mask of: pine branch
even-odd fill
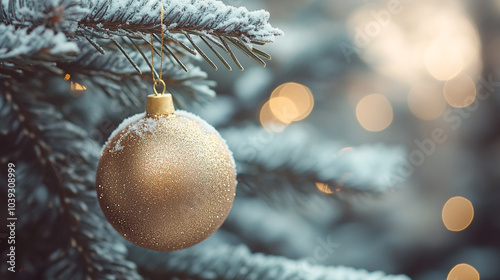
[[[4,102],[0,108],[4,111],[14,113],[20,125],[11,127],[15,130],[5,132],[6,137],[26,138],[23,142],[21,159],[31,154],[34,158],[28,162],[35,162],[34,173],[41,169],[43,175],[42,184],[49,192],[51,197],[56,197],[52,201],[54,214],[58,210],[56,225],[52,223],[43,226],[53,229],[58,228],[57,232],[52,234],[49,239],[43,241],[55,243],[54,250],[49,260],[45,260],[44,279],[99,279],[107,277],[117,277],[121,279],[141,279],[135,270],[135,265],[125,260],[126,248],[116,237],[116,233],[99,213],[94,187],[95,172],[99,148],[97,144],[88,138],[85,131],[65,120],[54,106],[39,99],[42,95],[34,88],[22,88],[5,80],[0,86],[0,91]],[[30,246],[32,241],[24,246]]]
[[[75,57],[79,50],[76,44],[68,41],[64,33],[58,33],[40,26],[30,31],[26,28],[15,29],[14,26],[8,25],[0,24],[0,74],[4,74],[8,76],[14,73],[19,73],[23,70],[27,70],[34,71],[35,66],[42,67],[56,73],[62,73],[56,66],[55,62],[60,61],[69,60]]]
[[[237,195],[228,219],[224,222],[223,229],[225,235],[232,234],[242,243],[247,245],[251,251],[263,252],[273,255],[283,255],[293,259],[299,257],[308,256],[317,245],[320,237],[340,239],[340,237],[331,231],[343,226],[338,222],[345,213],[341,203],[334,203],[320,196],[311,196],[300,201],[308,200],[309,204],[302,208],[296,204],[290,207],[277,207],[276,203],[271,204],[259,197],[246,197]],[[337,260],[341,259],[341,250],[349,250],[342,243],[343,248],[339,248],[339,251],[324,259],[323,263],[331,265]],[[361,245],[353,245],[353,251],[360,250]],[[287,200],[287,193],[283,193],[283,200]]]
[[[222,62],[226,68],[231,69],[217,49],[229,54],[239,69],[243,70],[243,67],[227,44],[229,42],[246,55],[265,66],[265,62],[261,58],[270,59],[269,55],[258,49],[254,48],[252,44],[260,45],[274,41],[274,37],[282,35],[281,31],[268,23],[269,13],[262,10],[250,12],[246,9],[227,6],[220,1],[214,0],[199,1],[191,0],[176,1],[172,0],[162,0],[165,8],[164,25],[160,27],[160,6],[158,0],[123,1],[91,0],[84,6],[77,0],[57,0],[49,1],[27,0],[9,0],[7,7],[0,5],[0,22],[8,25],[12,32],[25,29],[25,34],[36,30],[33,37],[45,32],[65,33],[67,40],[87,40],[99,53],[104,53],[104,48],[94,39],[102,38],[116,42],[115,37],[127,37],[144,40],[144,33],[164,34],[166,38],[165,51],[174,59],[177,64],[187,71],[181,56],[198,54],[217,70],[216,64],[202,50],[194,36],[198,36]],[[34,64],[22,56],[20,60],[12,62],[17,66]],[[57,54],[50,53],[43,58],[48,62],[59,61]],[[41,43],[46,44],[55,40],[48,40],[46,36],[35,38]],[[118,48],[128,59],[130,55],[118,44]],[[59,70],[49,63],[45,66],[55,72]],[[18,39],[24,38],[23,34],[15,34],[11,37]],[[63,38],[56,38],[55,43],[63,43]],[[135,67],[135,61],[129,59],[130,63]],[[0,58],[0,66],[4,64]],[[218,37],[222,42],[216,42]],[[16,45],[11,43],[7,47]]]
[[[16,221],[16,262],[17,276],[22,267],[22,276],[17,279],[40,279],[40,273],[46,269],[46,261],[51,253],[55,248],[55,244],[49,244],[48,240],[54,239],[59,236],[59,232],[54,230],[58,214],[51,205],[52,201],[51,197],[42,182],[43,174],[36,164],[24,162],[19,158],[10,159],[8,161],[15,164],[16,186],[16,201],[21,202],[16,204],[16,211],[17,217],[23,217]],[[8,257],[6,252],[1,249],[7,249],[7,245],[5,241],[0,247],[2,252],[0,256],[0,279],[12,279],[13,273],[7,270],[8,264],[7,265]],[[0,194],[7,193],[7,186],[0,186]],[[7,176],[4,177],[3,171],[0,177],[0,181],[7,182]],[[3,136],[0,136],[0,143],[9,143],[4,140]]]
[[[205,43],[210,42],[231,56],[240,69],[243,69],[228,47],[216,42],[215,38],[221,37],[232,42],[236,42],[235,46],[241,51],[264,66],[266,65],[259,56],[270,60],[270,56],[258,49],[254,49],[252,43],[261,44],[273,42],[275,37],[284,34],[279,29],[271,27],[268,22],[270,14],[262,10],[251,12],[244,8],[238,8],[224,5],[221,1],[211,0],[203,1],[187,0],[183,1],[163,0],[165,9],[163,22],[164,26],[160,26],[160,6],[158,1],[154,0],[132,1],[111,1],[97,0],[92,3],[90,7],[91,12],[79,22],[79,33],[109,39],[111,35],[141,38],[143,33],[161,34],[163,29],[168,40],[167,45],[179,45],[192,54],[199,53],[212,67],[217,68],[191,37],[195,35],[201,37]],[[220,54],[210,45],[211,50],[215,52],[216,56],[220,59]],[[190,43],[194,48],[187,47]],[[177,59],[179,65],[183,64]],[[178,36],[183,34],[185,38]]]
[[[130,54],[130,58],[134,61],[142,74],[137,73],[135,69],[121,54],[114,52],[104,55],[95,52],[90,45],[82,42],[79,45],[82,50],[80,55],[73,61],[66,63],[61,63],[57,65],[71,76],[71,81],[75,81],[85,86],[90,90],[98,90],[113,98],[120,100],[122,104],[127,106],[138,105],[142,102],[145,96],[152,93],[152,83],[151,66],[149,62],[151,59],[149,52],[144,52],[138,47],[136,52],[130,51],[131,46],[123,44]],[[216,84],[212,81],[206,80],[207,74],[198,67],[196,67],[191,64],[186,64],[190,70],[188,74],[175,65],[164,61],[163,70],[164,80],[167,86],[167,91],[172,92],[178,106],[182,107],[193,101],[201,102],[214,98],[216,93],[210,88]],[[157,77],[160,69],[155,69]]]
[[[273,27],[268,23],[269,13],[262,10],[251,12],[242,7],[238,8],[224,5],[221,1],[213,0],[200,1],[190,0],[179,1],[169,0],[163,0],[164,10],[164,23],[167,33],[177,33],[188,32],[193,34],[234,37],[240,38],[247,43],[256,42],[267,43],[274,42],[274,37],[282,35],[282,31]],[[154,0],[132,1],[110,1],[96,0],[90,7],[91,12],[78,22],[81,27],[87,27],[87,30],[121,32],[130,32],[161,33],[160,20],[160,8],[159,1]]]
[[[52,0],[48,1],[32,0],[8,0],[6,6],[0,1],[0,22],[17,28],[25,28],[31,30],[37,27],[43,27],[47,29],[52,29],[58,32],[63,32],[68,35],[74,34],[77,28],[79,22],[85,15],[89,13],[88,9],[82,6],[81,1],[77,0]]]
[[[6,93],[2,83],[0,83],[0,136],[0,161],[4,167],[9,163],[15,164],[16,187],[16,200],[23,202],[16,205],[16,214],[24,218],[18,220],[16,226],[17,234],[15,243],[23,245],[16,245],[16,261],[25,268],[23,275],[24,279],[35,279],[45,268],[44,264],[56,246],[44,242],[59,235],[59,232],[54,232],[55,225],[59,214],[54,209],[55,199],[49,193],[43,182],[44,172],[33,158],[42,150],[42,143],[26,127],[26,116],[21,111],[18,105],[12,102],[12,96]],[[2,253],[0,268],[0,279],[10,279],[12,272],[7,271],[7,255]],[[7,191],[7,185],[3,184],[0,188],[0,192]],[[0,181],[7,182],[7,177],[3,178],[3,171],[0,177]]]
[[[351,280],[410,280],[405,275],[387,275],[382,272],[371,272],[361,269],[357,269],[340,266],[330,267],[310,264],[305,261],[295,261],[283,257],[271,256],[258,253],[252,254],[244,245],[236,246],[217,244],[216,246],[200,244],[200,245],[181,251],[169,253],[161,253],[145,250],[136,246],[130,246],[131,253],[130,257],[142,267],[141,271],[152,271],[158,279],[169,279],[174,276],[181,280],[196,279],[217,279],[222,280],[243,279],[276,280],[285,279],[304,280],[308,279]]]
[[[311,138],[310,135],[316,135],[301,125],[289,126],[283,133],[271,133],[259,127],[253,126],[235,129],[227,129],[221,133],[227,141],[237,162],[239,178],[247,192],[274,198],[278,201],[283,200],[283,192],[296,193],[298,201],[304,198],[302,194],[311,194],[318,193],[316,182],[328,184],[329,189],[322,190],[338,195],[354,193],[382,193],[392,187],[390,179],[399,165],[399,160],[403,153],[397,149],[391,149],[381,146],[362,146],[341,154],[338,152],[344,147],[332,143]]]

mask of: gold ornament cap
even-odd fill
[[[175,110],[173,102],[172,95],[168,93],[164,94],[158,95],[148,95],[147,97],[146,108],[146,113],[148,114],[161,115],[167,115],[172,114],[176,111]]]

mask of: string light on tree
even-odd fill
[[[316,182],[316,186],[320,192],[321,191],[323,193],[328,194],[332,194],[333,192],[328,184],[327,184],[320,182]]]

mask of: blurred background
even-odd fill
[[[500,1],[411,0],[351,1],[327,0],[248,1],[226,0],[226,4],[270,11],[272,24],[286,33],[264,49],[272,55],[272,60],[265,69],[242,57],[246,71],[214,71],[206,64],[201,64],[211,79],[217,81],[218,98],[208,106],[191,109],[216,126],[223,127],[229,120],[249,118],[269,131],[278,134],[294,125],[307,126],[323,137],[342,144],[339,154],[349,153],[359,145],[381,143],[405,148],[406,156],[399,159],[401,164],[396,177],[391,179],[396,187],[389,192],[378,196],[350,194],[336,200],[318,200],[295,211],[269,205],[261,201],[237,200],[224,229],[241,237],[253,251],[286,256],[294,259],[307,258],[321,264],[350,266],[407,275],[416,280],[451,279],[498,279],[500,275],[500,194],[500,97]],[[342,187],[317,184],[318,192],[325,196],[342,195]],[[321,246],[327,254],[319,259],[315,254]]]

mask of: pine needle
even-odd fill
[[[141,76],[142,72],[137,65],[129,56],[123,48],[114,38],[110,37],[110,39],[118,48],[124,55],[137,72],[138,72]]]
[[[224,37],[219,36],[219,38],[222,43],[227,50],[233,60],[237,66],[241,71],[244,71],[244,69],[243,67],[236,57],[232,51],[229,47],[227,43],[224,39]]]
[[[191,43],[193,46],[198,52],[210,65],[213,69],[218,70],[218,68],[206,54],[198,46],[193,40],[190,36],[190,35],[185,32],[182,33],[186,36],[186,37]]]

